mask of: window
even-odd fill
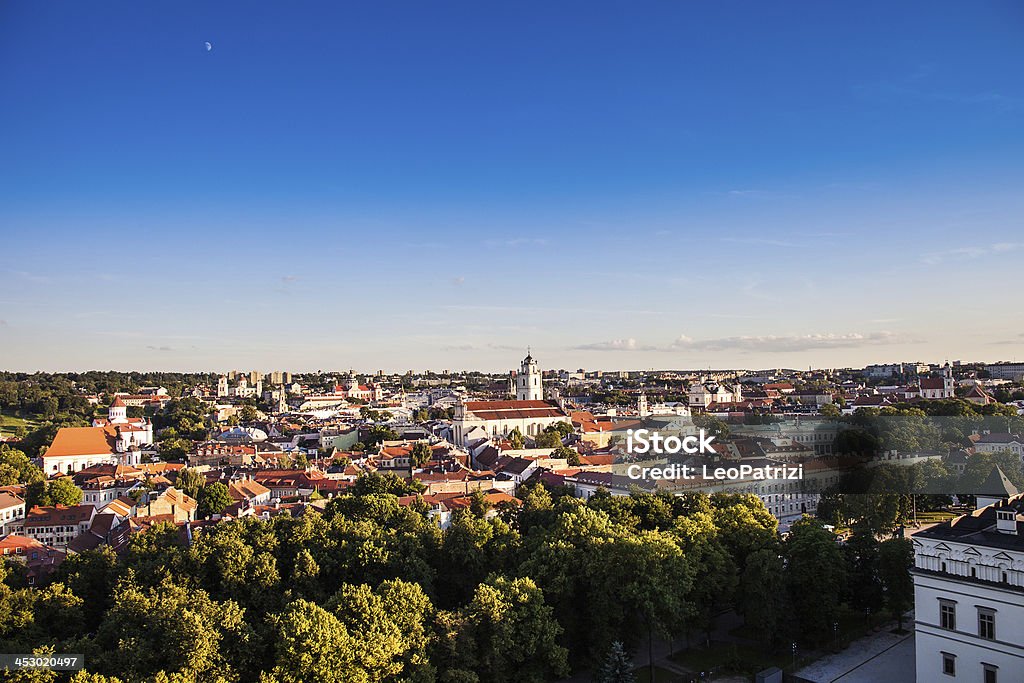
[[[948,653],[941,653],[942,659],[942,670],[945,675],[956,676],[956,656]]]
[[[986,664],[982,664],[983,668],[983,683],[997,683],[997,673],[998,667],[993,665]]]
[[[990,640],[995,640],[995,614],[993,610],[983,608],[979,608],[978,613],[978,633],[979,637]]]
[[[940,600],[940,626],[945,629],[952,630],[956,630],[956,612],[955,603],[948,601],[944,601]]]

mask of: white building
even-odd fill
[[[126,412],[127,408],[121,400],[115,399],[109,409],[107,418],[94,420],[92,427],[61,427],[43,457],[43,470],[48,477],[60,473],[71,474],[96,464],[117,464],[134,466],[141,463],[143,453],[153,442],[153,424],[142,418],[128,418]]]
[[[51,507],[36,506],[27,516],[24,523],[24,535],[50,546],[65,546],[82,533],[88,530],[96,513],[96,507],[84,504],[70,507],[61,506]]]
[[[986,365],[986,369],[992,378],[1004,379],[1017,382],[1024,380],[1024,363],[996,363]]]
[[[724,404],[738,403],[742,401],[742,387],[738,383],[733,386],[728,386],[724,384],[706,383],[697,382],[691,385],[688,390],[688,400],[691,408],[705,409],[713,403]]]
[[[555,402],[542,400],[543,386],[539,369],[535,360],[529,355],[522,361],[520,373],[516,377],[516,400],[504,401],[470,401],[460,400],[456,406],[452,429],[452,436],[455,444],[462,445],[475,438],[492,438],[504,436],[517,429],[525,436],[534,437],[541,434],[548,426],[562,421],[569,422],[571,417]]]
[[[918,387],[921,398],[928,399],[949,399],[955,397],[955,382],[952,375],[952,370],[948,362],[944,365],[942,377],[933,378],[923,378],[919,380]]]
[[[516,399],[520,401],[538,401],[543,400],[542,377],[541,372],[536,361],[529,352],[527,356],[522,362],[520,371],[516,378]]]
[[[15,495],[5,492],[0,492],[0,537],[4,536],[21,527],[22,522],[25,516],[25,501],[21,498]]]
[[[1024,458],[1024,436],[1005,433],[991,433],[980,435],[974,443],[975,453],[995,453],[1006,452],[1015,454],[1019,458]]]
[[[1024,494],[1019,494],[997,467],[978,493],[979,508],[975,512],[913,534],[916,631],[916,666],[918,683],[933,683],[937,681],[968,681],[972,683],[1004,683],[1024,681]]]

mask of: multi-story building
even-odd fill
[[[90,504],[85,504],[74,506],[60,506],[50,507],[36,506],[27,515],[24,522],[24,535],[49,546],[65,546],[82,533],[88,530],[96,513],[96,507]]]
[[[997,467],[978,492],[978,510],[913,534],[916,631],[916,666],[918,683],[965,681],[973,683],[1004,683],[1024,681],[1024,494],[1019,494]]]
[[[143,418],[127,418],[127,405],[119,398],[115,398],[108,410],[108,417],[95,419],[92,427],[63,427],[58,430],[53,441],[43,456],[43,467],[45,475],[72,474],[98,464],[136,465],[140,463],[144,452],[152,448],[153,438],[153,428],[151,423]]]
[[[456,444],[463,445],[471,441],[504,436],[518,429],[524,436],[535,437],[552,424],[571,421],[568,414],[557,402],[543,400],[543,390],[542,377],[536,361],[529,355],[522,361],[519,373],[509,378],[516,393],[516,400],[500,401],[466,401],[460,399],[455,408],[452,431],[453,438]]]
[[[1024,363],[997,363],[986,365],[986,369],[992,378],[1005,379],[1013,381],[1020,381],[1024,380]]]
[[[989,433],[970,438],[974,443],[975,453],[998,453],[1003,452],[1012,453],[1021,458],[1024,458],[1024,436],[1020,435],[1005,433]]]
[[[738,403],[743,400],[742,387],[739,383],[730,386],[725,384],[707,383],[698,382],[691,385],[688,390],[688,400],[691,408],[706,409],[712,404],[729,404]]]
[[[25,501],[21,498],[8,492],[0,492],[0,536],[6,535],[16,528],[20,528],[22,522],[25,516]]]

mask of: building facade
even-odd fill
[[[978,496],[982,503],[995,499],[993,503],[948,522],[925,529],[913,535],[916,632],[916,666],[918,683],[965,681],[981,683],[1006,683],[1024,681],[1024,495],[1018,494],[1000,498]]]

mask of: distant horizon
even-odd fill
[[[400,370],[390,370],[386,367],[378,367],[371,370],[363,370],[357,367],[302,369],[283,367],[268,369],[241,366],[224,369],[190,369],[140,368],[124,369],[95,367],[87,369],[59,370],[36,369],[32,370],[0,368],[0,372],[33,374],[37,372],[53,374],[81,374],[92,372],[207,374],[226,375],[233,370],[243,375],[255,370],[266,375],[278,371],[301,375],[310,374],[329,374],[344,375],[353,370],[357,375],[372,376],[381,370],[386,375],[401,375],[411,370],[415,374],[432,373],[436,374],[478,372],[486,374],[502,374],[517,369],[518,361],[506,368],[491,369],[475,368],[407,368]],[[989,361],[985,360],[952,358],[937,361],[917,360],[878,360],[858,365],[842,365],[801,367],[793,365],[685,367],[662,366],[658,367],[591,367],[579,365],[548,366],[543,363],[542,357],[537,357],[543,371],[559,371],[576,372],[582,368],[585,372],[599,371],[604,373],[625,372],[647,372],[716,373],[737,371],[752,372],[784,371],[801,372],[858,370],[871,365],[887,365],[920,363],[932,366],[941,366],[946,362],[958,362],[965,366],[980,364],[991,365],[1005,363],[1010,364],[1024,362],[1006,359]]]

